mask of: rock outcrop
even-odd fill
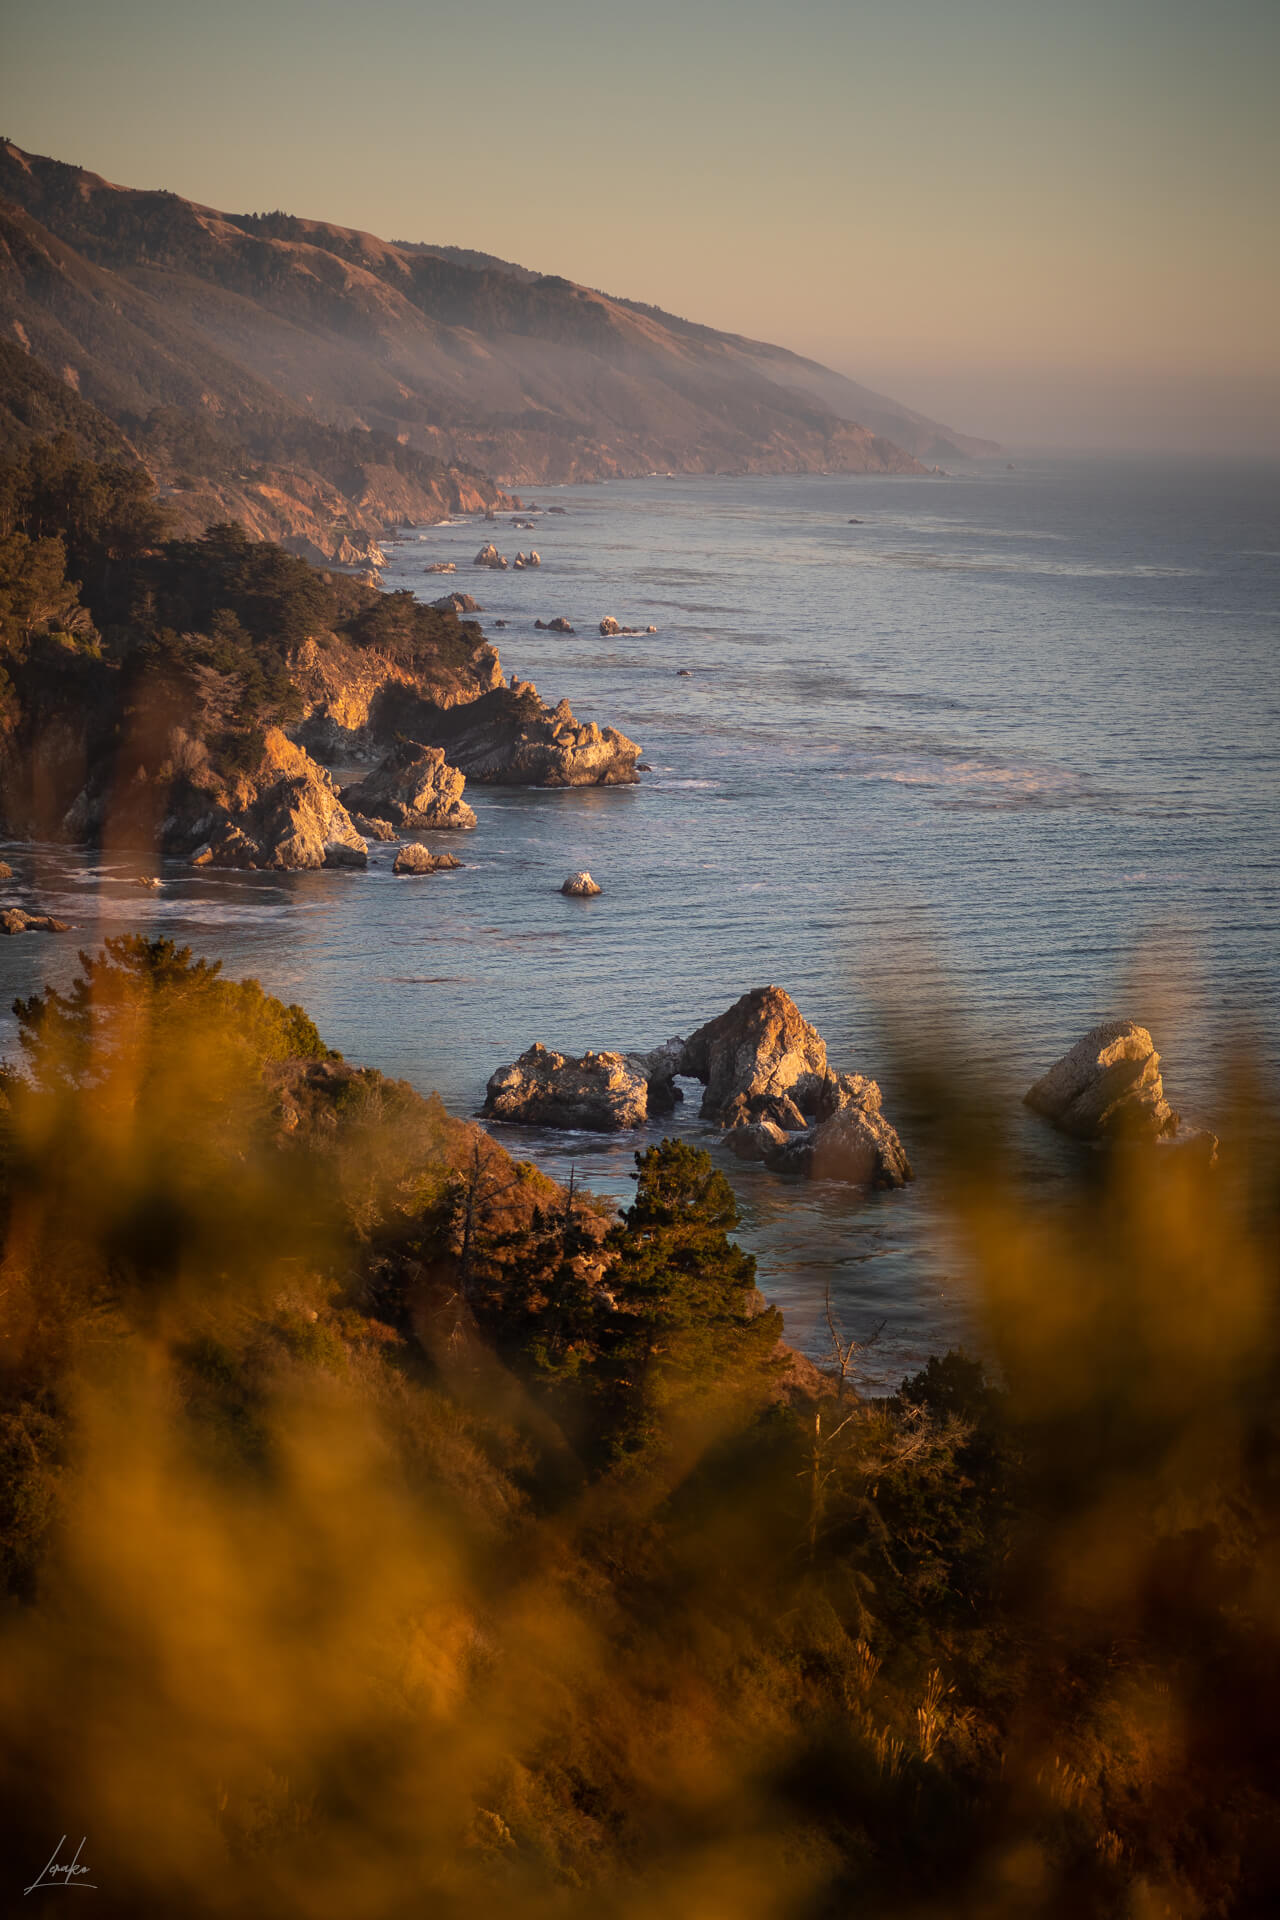
[[[465,774],[448,762],[442,749],[406,742],[393,749],[363,781],[345,790],[344,803],[364,816],[385,820],[400,830],[474,829],[477,815],[464,801]]]
[[[164,843],[173,850],[187,853],[194,866],[293,870],[367,866],[367,847],[337,795],[331,775],[275,727],[266,731],[263,756],[255,772],[218,797],[192,821],[190,815],[207,796],[197,789],[187,797],[184,809],[165,820]]]
[[[643,627],[622,625],[612,616],[606,616],[599,622],[599,633],[604,637],[648,635],[657,633],[657,628],[653,625]]]
[[[431,734],[405,722],[407,713],[419,718],[474,700],[504,684],[499,658],[474,624],[458,623],[451,657],[411,665],[387,652],[329,637],[322,646],[312,637],[291,652],[288,670],[304,702],[304,717],[294,730],[301,744],[323,759],[340,762],[373,760],[404,735],[435,745]]]
[[[817,1096],[830,1077],[826,1047],[818,1031],[804,1020],[791,997],[773,985],[746,993],[721,1015],[703,1025],[684,1041],[674,1072],[699,1079],[705,1085],[701,1113],[724,1124],[768,1118],[783,1126],[804,1124],[804,1114],[815,1112]]]
[[[357,832],[367,841],[371,839],[381,842],[389,842],[396,838],[395,830],[389,821],[370,817],[352,810],[351,817]]]
[[[594,881],[589,872],[582,870],[568,877],[560,888],[562,894],[570,897],[585,898],[599,895],[602,891],[600,885]]]
[[[484,545],[476,555],[473,564],[478,567],[483,567],[498,570],[507,570],[508,563],[492,542]]]
[[[652,1078],[695,1077],[704,1083],[701,1114],[727,1129],[727,1144],[743,1157],[760,1160],[773,1169],[877,1187],[897,1187],[913,1179],[912,1170],[895,1130],[882,1114],[879,1084],[859,1074],[835,1072],[829,1065],[825,1043],[783,990],[771,986],[751,991],[684,1040],[675,1038],[644,1057]]]
[[[522,551],[518,552],[514,565],[516,570],[534,569],[541,567],[541,559],[539,553],[535,550],[531,549],[528,555]]]
[[[698,1077],[705,1085],[701,1114],[726,1128],[726,1143],[743,1158],[761,1160],[773,1170],[879,1188],[901,1187],[914,1177],[898,1135],[882,1113],[878,1083],[859,1075],[836,1073],[828,1064],[825,1044],[783,991],[770,986],[744,995],[735,1005],[685,1039],[676,1037],[645,1053],[589,1053],[575,1060],[535,1045],[513,1065],[499,1069],[488,1083],[485,1116],[547,1126],[612,1131],[641,1125],[646,1119],[669,1112],[684,1095],[675,1084],[677,1077]]]
[[[484,610],[472,596],[462,591],[456,591],[430,602],[434,610],[445,612],[452,612],[460,616],[466,614],[482,612]]]
[[[400,730],[419,739],[428,735],[443,748],[449,762],[472,780],[485,784],[559,787],[628,785],[638,782],[635,766],[642,749],[614,728],[579,722],[565,699],[552,710],[541,701],[532,682],[514,681],[509,688],[498,688],[480,698],[442,712],[405,709]]]
[[[557,616],[549,621],[544,621],[540,618],[534,620],[534,630],[554,632],[569,635],[575,635],[575,630],[566,616]]]
[[[603,1132],[623,1131],[643,1124],[649,1114],[649,1082],[642,1065],[623,1053],[589,1052],[577,1059],[562,1055],[535,1043],[514,1064],[500,1068],[489,1080],[482,1116],[506,1122]]]
[[[880,1091],[874,1082],[867,1082],[868,1096],[859,1104],[850,1104],[827,1119],[768,1143],[759,1155],[769,1170],[873,1188],[898,1188],[913,1180],[913,1173],[899,1137],[879,1109]],[[734,1146],[736,1137],[731,1131],[727,1144]]]
[[[453,670],[427,676],[374,651],[333,643],[322,648],[308,640],[291,659],[290,667],[308,709],[297,730],[301,742],[322,758],[338,762],[367,761],[404,739],[441,748],[449,764],[478,783],[538,786],[626,785],[636,783],[635,763],[642,750],[615,729],[577,722],[566,700],[552,710],[541,701],[532,683],[515,680],[507,687],[498,655],[473,626],[462,628],[459,638],[464,657]],[[352,792],[351,803],[368,815],[370,811]]]
[[[424,573],[432,575],[456,574],[456,562],[437,562],[424,567]]]
[[[425,875],[444,870],[459,869],[463,863],[448,852],[433,855],[428,848],[419,843],[413,842],[400,847],[393,864],[393,873],[397,875]]]
[[[14,935],[29,931],[37,931],[54,933],[68,931],[71,924],[47,915],[32,914],[16,907],[0,912],[0,931],[7,935]]]
[[[1082,1139],[1157,1139],[1177,1133],[1180,1119],[1165,1100],[1159,1057],[1148,1030],[1129,1020],[1114,1020],[1096,1025],[1027,1090],[1025,1102],[1064,1132]]]

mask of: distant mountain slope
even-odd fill
[[[51,372],[35,358],[27,344],[0,340],[0,445],[17,449],[34,440],[48,440],[66,432],[72,434],[87,455],[99,460],[136,459],[136,453],[121,430],[105,413],[81,398],[67,380]]]
[[[126,432],[147,458],[227,487],[269,465],[273,492],[288,494],[294,469],[336,496],[306,511],[365,526],[422,512],[412,493],[479,494],[480,471],[517,485],[651,471],[921,471],[916,457],[880,427],[892,418],[929,458],[967,450],[961,439],[873,394],[859,419],[863,390],[811,361],[465,250],[384,242],[370,234],[282,214],[228,215],[163,192],[134,191],[3,143],[0,158],[0,337],[19,344]],[[400,474],[396,487],[368,478],[372,469]]]
[[[875,434],[888,438],[920,460],[935,464],[943,460],[987,458],[1000,452],[999,443],[966,434],[935,421],[827,367],[782,348],[723,332],[680,318],[656,306],[607,295],[619,306],[655,319],[670,331],[708,342],[728,341],[773,382],[804,394],[810,403],[815,398],[837,417],[869,427]],[[436,254],[458,264],[503,272],[526,282],[538,278],[527,268],[492,255],[456,247],[396,242],[404,250]]]

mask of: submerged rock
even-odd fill
[[[1129,1020],[1114,1020],[1096,1025],[1027,1090],[1025,1102],[1063,1131],[1079,1138],[1094,1140],[1120,1138],[1153,1140],[1176,1133],[1180,1119],[1165,1099],[1159,1057],[1148,1030]]]
[[[468,829],[476,827],[476,813],[462,800],[466,775],[447,761],[443,749],[406,741],[392,750],[364,780],[346,791],[345,802],[363,815],[385,819],[401,830]]]
[[[456,574],[456,563],[450,562],[437,562],[424,567],[424,573],[433,575]]]
[[[393,864],[393,873],[397,875],[426,875],[442,870],[459,869],[463,863],[449,853],[434,854],[421,843],[407,843],[399,849]]]
[[[602,892],[600,885],[593,880],[589,872],[582,870],[568,877],[560,888],[560,892],[567,896],[581,898],[596,896]]]
[[[513,1064],[498,1069],[488,1082],[483,1117],[509,1122],[604,1132],[620,1131],[642,1125],[649,1113],[649,1084],[643,1069],[630,1056],[611,1052],[589,1052],[578,1058],[561,1055],[536,1042]]]

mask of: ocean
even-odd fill
[[[157,898],[129,885],[130,867],[48,847],[35,856],[42,905],[77,922],[79,941],[26,936],[0,943],[0,1002],[74,970],[74,946],[130,927],[168,933],[309,1008],[331,1045],[474,1114],[490,1073],[529,1046],[645,1048],[703,1022],[753,985],[782,985],[825,1036],[833,1065],[875,1075],[920,1177],[902,1193],[868,1196],[780,1179],[706,1142],[733,1181],[763,1292],[782,1307],[795,1344],[822,1355],[826,1298],[850,1335],[884,1327],[860,1378],[881,1387],[948,1345],[983,1339],[936,1192],[937,1147],[912,1064],[942,1069],[958,1112],[994,1099],[1047,1192],[1075,1154],[1018,1105],[1027,1084],[1099,1018],[1129,1015],[1152,1027],[1173,1105],[1212,1125],[1226,1058],[1243,1046],[1273,1089],[1280,1084],[1277,797],[1280,793],[1280,468],[1193,462],[1018,460],[948,479],[868,476],[674,477],[524,491],[544,508],[534,534],[475,521],[409,531],[389,545],[384,585],[432,598],[457,586],[475,593],[505,668],[640,742],[651,769],[636,788],[554,792],[468,788],[478,830],[427,839],[461,854],[465,870],[418,881],[393,878],[384,847],[367,874],[237,875],[170,870]],[[637,1139],[503,1130],[511,1151],[625,1201]],[[469,562],[489,536],[508,554],[536,543],[540,571],[482,573]],[[604,890],[587,902],[561,897],[561,881],[586,866]],[[695,1090],[667,1129],[702,1140]],[[602,639],[603,615],[657,633]],[[532,629],[565,614],[572,637]],[[435,560],[455,560],[456,577],[426,575]]]

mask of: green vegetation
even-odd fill
[[[1050,1211],[957,1166],[955,1228],[987,1296],[1003,1385],[963,1354],[941,1356],[883,1401],[857,1393],[858,1349],[832,1321],[832,1369],[796,1373],[733,1234],[733,1198],[703,1153],[668,1141],[638,1156],[635,1202],[619,1219],[554,1186],[437,1103],[331,1055],[305,1014],[165,943],[126,938],[83,960],[77,983],[18,1003],[25,1067],[4,1080],[0,1195],[5,1237],[0,1313],[0,1557],[9,1604],[0,1629],[5,1856],[36,1868],[73,1817],[107,1910],[140,1914],[715,1916],[800,1920],[847,1916],[1252,1915],[1270,1911],[1277,1890],[1280,1438],[1274,1184],[1240,1164],[1211,1182],[1182,1165],[1117,1159],[1111,1182]]]
[[[14,341],[0,341],[0,444],[10,449],[65,434],[72,435],[83,454],[94,460],[113,460],[127,457],[130,451],[125,435],[112,421]]]
[[[0,468],[0,719],[17,747],[8,757],[3,809],[11,828],[56,832],[84,783],[86,762],[98,790],[184,770],[232,784],[258,768],[266,727],[293,725],[305,712],[296,677],[298,651],[310,639],[321,649],[373,649],[431,681],[469,670],[480,640],[479,630],[402,593],[384,594],[350,576],[318,570],[268,542],[252,541],[238,524],[212,524],[199,539],[176,539],[146,470],[135,462],[85,460],[69,434],[49,443],[35,443]],[[41,744],[50,730],[61,744],[50,757]],[[68,752],[65,739],[79,728],[83,746]]]

